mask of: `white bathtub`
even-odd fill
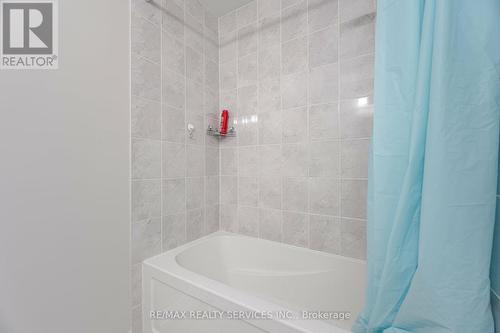
[[[166,333],[212,333],[288,332],[339,333],[350,332],[349,328],[361,309],[364,298],[365,262],[269,241],[221,232],[217,232],[147,260],[143,264],[143,333],[161,332]],[[303,309],[311,312],[304,313],[309,316],[320,313],[324,316],[341,316],[350,313],[350,319],[317,320],[304,317]],[[157,319],[150,320],[152,311]]]

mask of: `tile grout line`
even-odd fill
[[[307,107],[306,112],[306,135],[309,143],[310,139],[310,131],[309,127],[310,115],[310,86],[309,81],[311,69],[310,62],[310,35],[311,31],[309,21],[309,8],[310,0],[306,0],[306,19],[307,23],[306,44],[306,57],[307,79],[307,92],[306,103]],[[307,229],[307,247],[311,249],[311,232],[310,209],[310,200],[309,181],[309,176],[306,180],[307,198],[307,213],[306,217]],[[308,154],[307,159],[308,170],[307,174],[309,175],[309,166],[310,150],[308,147],[307,154]]]
[[[183,75],[184,79],[184,122],[183,133],[184,143],[185,157],[186,165],[184,171],[184,201],[183,205],[184,219],[184,234],[183,243],[186,243],[188,239],[187,232],[188,217],[187,204],[187,179],[188,173],[187,171],[189,166],[188,163],[188,142],[186,133],[187,125],[187,82],[187,56],[186,49],[187,51],[186,40],[186,28],[185,30],[187,15],[187,8],[186,3],[187,2],[183,1],[183,32],[184,66],[184,71]]]
[[[166,129],[163,123],[163,103],[164,99],[163,92],[163,63],[164,65],[163,56],[163,15],[160,15],[160,53],[160,140],[163,139],[164,132]],[[160,175],[160,246],[161,252],[165,251],[163,241],[164,237],[163,216],[163,185],[164,169],[163,167],[164,163],[163,148],[164,144],[161,140],[160,147],[160,164],[161,168]]]
[[[283,96],[282,92],[283,90],[283,77],[284,77],[282,69],[283,54],[282,50],[283,38],[283,9],[280,0],[280,22],[279,45],[279,68],[280,90],[279,92],[280,96],[280,120],[281,124],[280,143],[280,152],[282,156],[284,140],[283,137],[283,121],[284,117]],[[279,177],[281,178],[280,185],[281,191],[280,218],[280,242],[285,242],[285,226],[284,205],[283,177]],[[280,155],[280,159],[283,157]],[[282,161],[279,162],[282,164]]]
[[[341,132],[342,128],[341,121],[340,109],[341,81],[341,28],[340,30],[341,22],[341,17],[340,0],[337,3],[337,58],[338,56],[337,65],[337,109],[336,107],[337,115],[337,123],[338,131],[339,143],[338,160],[339,158],[338,166],[339,164],[338,177],[340,178],[338,190],[338,199],[339,213],[338,211],[339,218],[338,225],[340,238],[339,251],[338,255],[342,255],[343,251],[343,247],[342,216],[342,185],[343,181],[342,172],[342,147]]]

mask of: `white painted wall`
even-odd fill
[[[0,332],[5,333],[116,333],[129,332],[128,298],[129,230],[129,2],[124,0],[60,0],[60,69],[56,71],[0,71]]]

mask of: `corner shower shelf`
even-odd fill
[[[236,136],[236,132],[234,127],[231,127],[229,128],[227,133],[225,134],[219,133],[221,132],[217,129],[215,129],[210,126],[208,126],[207,131],[207,135],[223,138],[224,137],[234,137]]]

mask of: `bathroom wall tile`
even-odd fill
[[[238,28],[241,28],[246,26],[256,21],[257,19],[257,2],[258,1],[254,0],[236,10],[236,19]]]
[[[275,176],[261,176],[259,179],[259,206],[262,208],[266,208],[281,209],[282,194],[282,190],[281,177]]]
[[[142,327],[142,307],[143,306],[140,305],[133,307],[131,313],[131,326],[132,333],[141,333],[143,332]]]
[[[331,64],[311,69],[309,76],[309,92],[310,90],[309,103],[313,104],[330,103],[336,101],[338,98],[338,92],[339,88],[338,81],[338,68],[337,64]]]
[[[185,42],[186,46],[189,46],[200,53],[203,53],[203,45],[204,33],[203,24],[190,14],[186,12],[185,17]]]
[[[259,209],[257,208],[240,206],[238,209],[238,217],[239,233],[249,236],[254,237],[258,237],[259,233],[258,226],[259,228]]]
[[[307,108],[303,107],[304,108],[290,109],[283,112],[283,143],[296,143],[307,142],[308,138],[308,130],[307,123],[308,119]]]
[[[249,116],[257,114],[258,102],[258,90],[257,85],[249,85],[251,86],[246,86],[238,89],[238,116]],[[242,123],[239,124],[242,125]]]
[[[132,161],[132,179],[144,179],[161,178],[161,142],[157,140],[141,139],[134,138],[132,141],[131,157]]]
[[[316,31],[338,23],[338,0],[309,0],[308,5],[309,12],[308,10],[309,31]]]
[[[210,40],[212,39],[205,38],[204,43],[204,54],[206,58],[217,63],[219,63],[219,38],[215,41]]]
[[[281,50],[279,44],[277,46],[260,50],[259,57],[259,79],[261,80],[271,78],[275,78],[280,76],[281,56]]]
[[[258,54],[255,52],[241,58],[239,58],[238,71],[238,87],[243,87],[252,85],[256,85],[258,80]]]
[[[205,165],[204,161],[205,157],[205,150],[203,146],[197,145],[187,145],[187,177],[200,177],[204,176]]]
[[[174,0],[165,0],[164,7],[162,11],[162,29],[166,31],[180,39],[184,39],[184,6],[178,3]]]
[[[186,223],[186,229],[187,241],[191,241],[199,238],[204,235],[204,209],[198,209],[190,210],[187,212]]]
[[[249,116],[240,116],[238,119],[238,144],[242,146],[249,145],[254,145],[258,144],[258,123],[254,119],[258,117],[257,115],[253,115]]]
[[[187,143],[191,145],[204,145],[206,136],[204,129],[205,129],[205,117],[202,112],[198,108],[193,110],[188,110],[187,115],[186,122],[186,128],[185,132],[186,138]],[[194,126],[194,130],[191,134],[187,129],[187,127],[190,124]]]
[[[338,30],[337,26],[331,26],[323,30],[318,31],[314,33],[309,36],[309,65],[311,68],[334,63],[338,62],[338,54],[339,50],[338,45]]]
[[[289,244],[298,246],[307,247],[309,235],[308,234],[308,218],[307,214],[283,211],[283,241]]]
[[[217,34],[218,34],[219,29],[218,26],[218,17],[210,12],[209,10],[205,10],[204,13],[204,24],[206,28]]]
[[[238,35],[236,30],[232,32],[221,35],[220,40],[220,58],[221,64],[230,61],[237,59],[238,55]]]
[[[203,81],[203,55],[194,50],[190,47],[186,47],[186,76],[190,79],[200,83],[204,82]]]
[[[359,140],[348,140],[342,141],[341,146],[341,154],[342,176],[344,178],[368,178],[368,164],[369,152],[370,140],[366,139]]]
[[[161,251],[161,218],[156,218],[138,222],[132,224],[132,228],[131,235],[132,239],[131,243],[132,249],[132,264],[137,264],[141,262],[145,259],[160,253]]]
[[[221,205],[220,208],[220,222],[221,230],[236,233],[238,232],[238,227],[237,206],[235,205]]]
[[[184,144],[164,142],[162,144],[163,153],[162,155],[163,163],[163,178],[180,178],[186,176],[186,150]]]
[[[163,215],[170,215],[185,212],[186,208],[186,182],[185,178],[180,178],[176,179],[171,179],[162,181]]]
[[[297,4],[301,2],[303,0],[281,0],[281,8],[284,9]]]
[[[202,84],[194,81],[187,80],[186,87],[186,110],[190,113],[195,113],[201,115],[203,114],[203,89]]]
[[[206,44],[207,46],[206,42],[209,41],[211,42],[218,47],[219,41],[219,35],[218,31],[214,31],[206,26],[204,28],[204,35],[205,47],[204,52],[207,53]],[[210,58],[217,61],[217,58],[219,57],[213,57],[216,55],[214,54],[215,55]],[[212,52],[214,51],[209,51]]]
[[[325,141],[323,142],[311,142],[309,145],[310,152],[309,171],[309,176],[314,177],[340,177],[340,145],[338,141]]]
[[[340,194],[340,183],[337,179],[320,177],[309,178],[310,206],[310,212],[315,214],[335,216],[339,216],[340,212],[340,202],[339,198]]]
[[[282,238],[282,211],[275,209],[260,209],[259,214],[259,237],[265,239],[273,241],[281,242]]]
[[[220,107],[222,109],[226,109],[230,111],[230,117],[235,115],[237,112],[237,92],[236,88],[231,90],[221,91],[220,100],[221,98]]]
[[[310,223],[310,245],[312,249],[337,254],[341,254],[341,223],[339,218],[335,217],[319,215],[309,215]]]
[[[336,139],[340,138],[340,127],[339,120],[338,103],[333,103],[331,104],[326,104],[314,105],[309,107],[309,136],[311,140],[327,140]]]
[[[341,138],[367,138],[372,136],[373,116],[373,105],[371,101],[371,96],[357,99],[341,101],[339,105],[341,129]]]
[[[219,31],[221,35],[224,35],[236,30],[237,28],[236,12],[234,11],[233,11],[219,18]]]
[[[131,0],[131,11],[134,15],[142,17],[146,19],[154,24],[159,26],[161,23],[161,13],[154,7],[144,1],[140,0]]]
[[[366,54],[373,53],[375,44],[375,14],[372,13],[344,23],[340,27],[340,55],[341,59],[347,59]]]
[[[282,12],[282,16],[281,20],[282,24],[282,34],[281,32],[282,43],[292,39],[306,35],[308,26],[307,17],[307,0],[302,0],[296,4],[287,8],[283,7]]]
[[[205,206],[205,234],[210,234],[215,232],[219,230],[219,205],[213,205],[209,206]]]
[[[132,222],[136,222],[161,216],[161,180],[142,180],[140,181],[132,181],[131,185],[132,217]]]
[[[284,177],[283,182],[283,209],[289,211],[308,212],[308,178],[306,177],[294,178],[296,177]]]
[[[238,191],[237,176],[220,176],[220,200],[221,204],[226,205],[236,205],[238,197],[237,198]]]
[[[219,151],[218,147],[207,147],[209,146],[205,147],[205,159],[206,163],[205,170],[205,175],[208,176],[218,176],[220,171],[219,164]]]
[[[264,18],[259,22],[259,48],[262,50],[279,44],[281,39],[281,24],[280,22],[281,18],[279,8],[278,10]]]
[[[260,173],[262,176],[281,175],[282,171],[281,156],[281,145],[267,145],[258,147],[259,155],[259,159]]]
[[[201,3],[197,0],[184,0],[186,11],[199,21],[202,21],[204,18],[204,9]]]
[[[204,41],[211,41],[215,43],[218,43],[219,41],[219,36],[218,32],[213,30],[209,28],[205,25],[203,31]],[[204,50],[205,54],[207,52],[205,48]]]
[[[301,37],[294,39],[290,40],[282,44],[282,73],[285,75],[301,72],[307,70],[307,57],[308,53],[307,48],[307,37]]]
[[[221,86],[222,90],[235,89],[236,89],[237,85],[237,60],[233,60],[228,62],[224,63],[221,64],[220,68],[221,82]]]
[[[348,217],[353,218],[366,219],[367,193],[367,180],[342,180],[341,202],[342,208],[342,217]]]
[[[171,71],[165,70],[163,73],[163,103],[176,108],[184,108],[185,98],[185,81],[184,77],[175,73]]]
[[[367,14],[375,12],[376,8],[375,7],[375,0],[339,0],[340,17],[340,21],[344,22],[352,20]]]
[[[243,28],[239,29],[238,34],[238,56],[241,57],[257,51],[258,47],[258,23],[253,23]]]
[[[204,177],[197,177],[195,178],[186,178],[186,204],[187,210],[191,210],[195,209],[202,208],[204,201]]]
[[[236,175],[237,171],[237,148],[233,147],[229,148],[224,148],[220,149],[220,160],[221,164],[220,173],[221,175],[226,176]]]
[[[238,147],[238,172],[240,176],[255,176],[259,175],[259,154],[256,146],[250,146],[246,147]]]
[[[308,77],[306,72],[300,73],[282,76],[282,82],[281,84],[283,109],[295,108],[307,105],[307,83]]]
[[[163,251],[165,251],[178,247],[186,242],[186,213],[181,213],[179,214],[169,215],[162,217],[162,229]]]
[[[183,75],[185,74],[185,50],[183,41],[180,41],[173,36],[163,30],[162,35],[162,60],[163,68],[170,70],[178,74]]]
[[[240,205],[252,207],[258,207],[259,197],[259,182],[258,177],[239,177],[238,184],[238,204]]]
[[[258,0],[258,6],[259,14],[258,12],[259,19],[265,18],[270,16],[276,13],[279,13],[281,8],[281,0]]]
[[[359,220],[342,218],[341,223],[341,255],[355,258],[360,259],[366,259],[366,221],[362,220]]]
[[[155,63],[160,64],[161,36],[161,29],[156,25],[137,15],[132,15],[131,24],[131,48],[132,52],[139,56],[146,58]]]
[[[131,74],[131,95],[160,102],[161,96],[161,75],[160,66],[140,57],[132,55],[131,65],[132,63]]]
[[[162,108],[163,115],[162,118],[162,135],[163,139],[172,142],[185,143],[185,113],[184,109],[180,109],[164,105]]]
[[[212,176],[204,178],[206,182],[205,185],[205,202],[206,206],[219,204],[219,198],[220,194],[219,187],[219,180],[220,182],[219,176]]]
[[[307,144],[285,144],[282,148],[282,175],[290,177],[304,177],[308,175],[308,160],[309,152]]]
[[[280,77],[272,77],[274,78],[261,79],[259,82],[259,102],[258,113],[265,113],[276,112],[281,110]]]
[[[282,132],[281,128],[282,120],[282,114],[280,110],[259,114],[259,144],[278,144],[282,142]]]
[[[132,306],[136,306],[141,304],[142,302],[142,266],[141,264],[137,264],[132,266],[131,273],[131,300]]]
[[[132,95],[131,102],[131,137],[142,138],[157,139],[161,139],[161,106],[159,102],[142,99]]]
[[[213,90],[206,85],[205,84],[204,93],[204,103],[203,110],[204,114],[212,118],[218,118],[220,110],[219,105],[219,94],[218,90]],[[215,84],[214,87],[218,88],[218,84]]]
[[[365,55],[341,63],[340,72],[340,99],[346,99],[359,98],[372,95],[373,91],[373,69],[374,59],[373,55]]]

